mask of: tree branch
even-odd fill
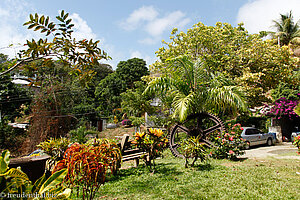
[[[42,59],[45,57],[40,57],[38,58],[26,58],[18,62],[12,67],[5,71],[0,73],[0,76],[4,75],[12,71],[21,65],[27,62],[35,61],[36,60]]]

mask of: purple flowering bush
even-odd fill
[[[271,106],[267,106],[265,107],[269,107],[270,110],[265,114],[268,115],[275,116],[275,118],[280,119],[284,117],[288,117],[290,119],[295,117],[299,117],[295,112],[294,110],[297,105],[299,100],[291,100],[287,99],[284,97],[282,97],[274,102]],[[300,98],[300,93],[296,95]]]

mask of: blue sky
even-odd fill
[[[300,0],[185,0],[112,0],[108,1],[100,0],[1,0],[0,3],[0,52],[8,55],[13,58],[25,42],[25,39],[37,38],[41,36],[28,30],[21,25],[28,19],[29,13],[37,13],[47,15],[54,19],[60,10],[64,10],[70,14],[76,27],[74,36],[79,39],[85,38],[90,39],[100,40],[100,47],[107,52],[114,60],[102,62],[111,64],[114,69],[119,62],[134,57],[138,57],[146,60],[148,65],[156,60],[155,52],[162,46],[161,40],[168,40],[171,30],[175,27],[184,32],[198,22],[202,22],[207,25],[213,26],[217,22],[226,22],[236,26],[239,22],[244,22],[246,29],[251,33],[256,33],[262,30],[271,30],[272,19],[277,19],[280,13],[286,14],[291,9],[296,20],[300,19]],[[11,44],[14,44],[11,48],[6,48]]]

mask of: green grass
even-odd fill
[[[205,163],[198,162],[194,168],[184,168],[184,160],[175,158],[168,153],[165,158],[157,160],[157,171],[153,174],[149,173],[142,164],[137,168],[122,169],[117,176],[110,178],[99,190],[97,194],[97,199],[170,199],[267,199],[300,199],[300,176],[295,172],[300,172],[300,160],[278,159],[271,158],[263,159],[249,159],[237,161],[219,160],[210,160]]]

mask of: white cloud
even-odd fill
[[[132,12],[130,15],[126,20],[121,23],[122,28],[123,28],[126,30],[134,30],[144,21],[151,21],[155,19],[157,17],[158,13],[153,6],[144,6]]]
[[[11,58],[15,58],[20,49],[24,48],[23,45],[27,38],[32,38],[34,34],[27,32],[25,27],[21,26],[27,18],[27,12],[32,12],[31,6],[26,2],[22,0],[1,0],[0,5],[0,18],[1,16],[0,25],[0,53],[7,54]]]
[[[238,14],[237,19],[237,23],[243,22],[245,24],[245,28],[251,33],[257,33],[260,31],[264,31],[273,30],[272,26],[273,24],[272,20],[278,20],[281,14],[287,14],[291,9],[296,23],[300,18],[300,1],[298,0],[252,0],[247,3],[240,8]]]
[[[97,36],[88,25],[87,22],[80,17],[79,14],[75,13],[74,13],[70,15],[71,20],[72,18],[72,22],[74,25],[74,32],[72,33],[73,37],[77,39],[77,40],[86,39],[94,39],[94,41],[97,37]]]
[[[171,28],[171,29],[175,27],[180,28],[184,27],[186,24],[190,22],[191,21],[187,18],[185,18],[185,14],[180,11],[176,11],[169,14],[162,18],[157,18],[147,24],[145,28],[148,34],[155,37],[158,36],[162,35],[163,32]]]
[[[145,6],[132,12],[128,18],[121,23],[121,27],[127,31],[131,31],[139,29],[145,31],[149,36],[143,39],[139,39],[139,43],[150,45],[154,44],[160,41],[163,33],[175,27],[181,29],[188,24],[191,20],[185,16],[187,15],[180,11],[176,11],[169,13],[164,16],[159,16],[159,12],[152,6],[145,7]]]

